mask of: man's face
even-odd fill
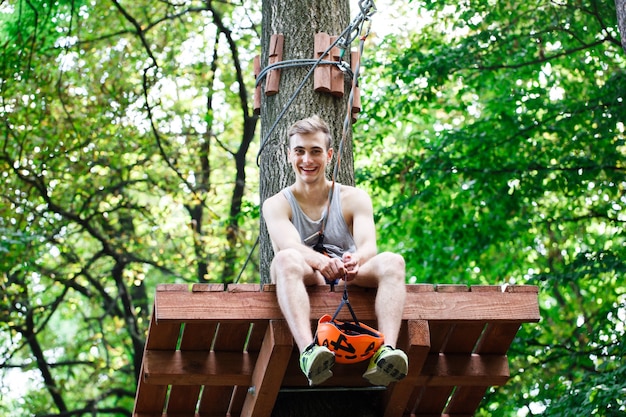
[[[325,172],[326,166],[331,162],[333,150],[326,148],[327,141],[326,136],[323,132],[317,132],[308,134],[297,134],[291,137],[289,153],[288,154],[289,160],[297,176],[305,182],[313,182],[320,179],[325,179]]]

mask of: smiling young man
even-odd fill
[[[312,385],[318,385],[333,375],[331,369],[334,363],[334,354],[328,348],[315,344],[310,322],[310,306],[306,286],[317,285],[344,279],[352,285],[377,288],[375,310],[378,320],[378,329],[385,335],[385,343],[374,355],[363,377],[374,385],[387,385],[404,377],[408,368],[407,354],[395,348],[400,327],[406,294],[404,260],[400,255],[388,252],[377,253],[376,236],[372,204],[366,192],[350,186],[335,184],[331,194],[332,181],[326,179],[326,169],[332,160],[333,152],[329,127],[321,118],[314,116],[295,122],[288,131],[288,158],[295,173],[296,180],[293,184],[265,201],[263,205],[263,214],[273,246],[275,254],[271,267],[271,277],[276,286],[278,302],[300,352],[300,367]],[[323,223],[324,225],[324,253],[314,250]]]

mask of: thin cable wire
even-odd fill
[[[353,76],[352,71],[344,61],[332,61],[324,60],[320,61],[315,59],[296,59],[292,60],[282,61],[271,64],[266,67],[258,74],[255,86],[259,86],[262,80],[270,71],[278,69],[300,67],[311,65],[332,65],[347,73],[351,77]]]
[[[246,267],[251,259],[253,253],[255,249],[258,245],[260,240],[260,236],[258,234],[254,244],[249,253],[240,271],[240,272],[234,282],[235,284],[238,283]]]

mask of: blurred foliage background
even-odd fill
[[[260,53],[261,1],[157,1],[15,0],[0,2],[0,288],[0,414],[10,417],[75,415],[130,416],[155,284],[165,282],[258,282],[258,182],[256,120],[252,110],[253,56]],[[381,248],[405,255],[409,283],[527,284],[540,286],[541,323],[524,325],[510,350],[512,381],[487,394],[478,416],[617,416],[626,414],[626,280],[626,217],[625,118],[626,67],[613,3],[594,1],[509,1],[473,0],[452,4],[427,0],[406,2],[379,0],[363,61],[361,86],[363,107],[353,132],[356,184],[372,193]]]

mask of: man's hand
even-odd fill
[[[346,280],[348,281],[353,280],[356,276],[358,272],[359,268],[359,261],[357,255],[349,252],[343,253],[343,264],[346,271]]]
[[[346,276],[347,272],[344,263],[341,259],[329,257],[323,254],[320,258],[321,262],[316,269],[318,270],[327,281],[333,281],[337,279],[342,279]]]

